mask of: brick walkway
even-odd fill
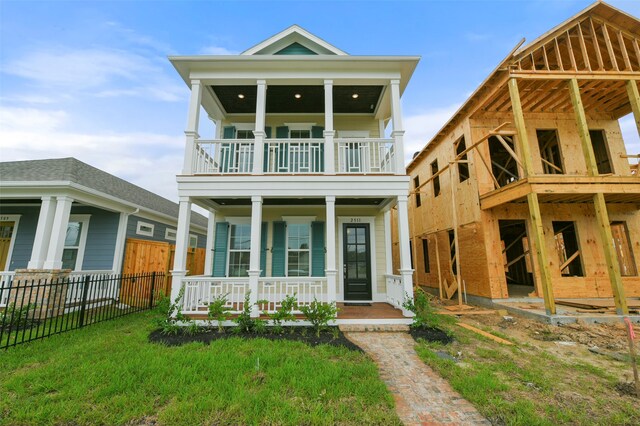
[[[414,349],[415,342],[411,336],[406,333],[378,332],[349,332],[346,336],[366,351],[379,366],[381,377],[394,396],[398,415],[405,425],[492,425],[472,405],[451,388],[448,382],[439,376],[420,359]]]

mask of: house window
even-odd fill
[[[154,225],[149,223],[139,221],[137,224],[136,230],[136,234],[144,236],[153,237],[154,235]]]
[[[422,239],[423,258],[424,268],[425,273],[430,273],[430,264],[428,246],[428,240],[426,239]]]
[[[290,132],[290,138],[293,139],[306,139],[311,138],[311,130],[299,130],[291,129]]]
[[[536,130],[543,170],[544,174],[565,174],[562,162],[562,156],[557,131],[558,130],[553,129],[549,130]]]
[[[626,222],[619,221],[621,222],[611,222],[611,228],[614,247],[616,252],[621,274],[623,276],[637,276],[637,271],[634,256]]]
[[[252,130],[237,130],[236,133],[236,139],[254,139],[254,135]]]
[[[189,247],[192,248],[196,248],[198,243],[198,239],[197,235],[193,234],[190,234],[189,237]]]
[[[248,276],[249,263],[250,259],[250,243],[251,233],[250,224],[230,224],[229,241],[229,250],[228,277],[243,277]]]
[[[469,164],[465,161],[469,161],[466,153],[458,160],[463,162],[458,162],[458,170],[459,182],[463,182],[469,179]],[[455,144],[455,149],[456,157],[466,150],[466,145],[464,136],[458,140]]]
[[[69,221],[66,232],[62,257],[62,269],[81,270],[82,266],[88,228],[89,219],[89,215],[71,215]]]
[[[287,276],[310,276],[310,223],[287,223]]]
[[[438,196],[440,193],[440,185],[439,176],[432,178],[434,197]],[[436,175],[438,172],[438,164],[437,160],[436,160],[431,163],[431,170],[432,176]]]
[[[584,276],[583,268],[580,257],[580,251],[578,243],[578,238],[576,230],[575,223],[570,221],[553,221],[552,223],[554,234],[554,238],[560,262],[560,269],[562,276]]]
[[[416,207],[420,207],[421,205],[421,198],[419,190],[420,183],[419,178],[419,176],[415,176],[413,180],[414,184],[414,187],[416,191],[415,194],[415,199]]]
[[[176,229],[166,228],[165,231],[165,239],[167,240],[176,241],[177,232]]]
[[[612,169],[609,152],[604,130],[589,130],[590,137],[593,149],[598,172],[600,174],[607,174],[612,173]]]

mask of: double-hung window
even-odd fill
[[[249,263],[250,259],[250,245],[251,233],[250,224],[231,224],[229,230],[229,248],[228,277],[244,277],[248,276]]]
[[[86,242],[89,220],[89,215],[71,215],[69,221],[66,232],[62,257],[62,269],[81,270]]]
[[[298,276],[310,276],[311,267],[310,262],[310,247],[311,243],[310,228],[310,223],[287,223],[287,276],[293,277]]]

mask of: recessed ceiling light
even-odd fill
[[[359,94],[355,93],[353,95],[352,93],[352,98],[355,99],[357,99],[359,96]]]
[[[238,94],[238,98],[240,99],[244,99],[245,97],[245,95],[243,94]]]
[[[295,95],[294,93],[294,97],[297,99],[299,99],[303,96],[301,94],[297,93]]]

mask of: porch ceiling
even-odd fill
[[[266,198],[262,201],[264,206],[286,206],[290,205],[303,206],[316,206],[325,205],[325,200],[322,198]],[[370,206],[374,206],[377,207],[383,204],[385,200],[384,198],[336,198],[336,205]],[[211,201],[221,206],[251,206],[251,198],[216,198],[211,200]]]
[[[315,86],[305,85],[272,85],[267,88],[266,113],[324,113],[324,87],[319,85]],[[374,114],[383,92],[383,86],[348,85],[350,86],[333,86],[333,107],[334,113],[357,113]],[[256,106],[257,89],[255,85],[234,85],[230,86],[210,86],[226,112],[230,114],[248,113],[255,114]],[[357,93],[356,99],[352,96]],[[300,95],[299,99],[294,95]],[[243,94],[243,98],[238,97]]]

